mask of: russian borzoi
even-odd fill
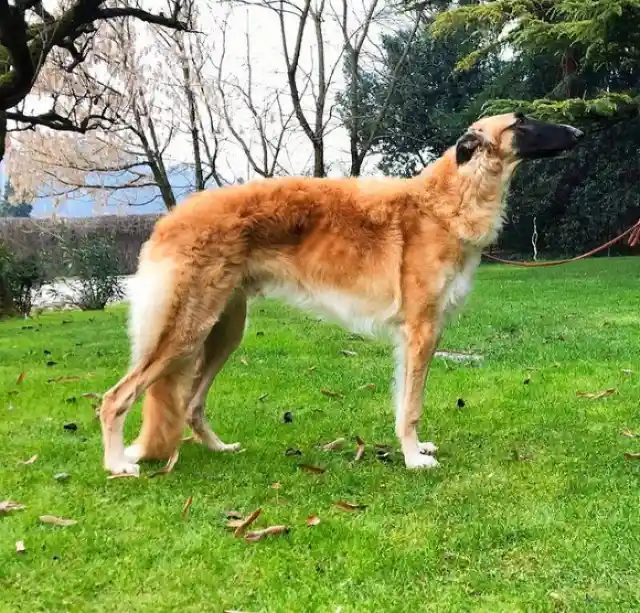
[[[447,313],[462,301],[469,289],[483,249],[496,239],[505,218],[505,191],[519,161],[552,156],[573,148],[583,133],[569,126],[540,122],[515,113],[479,119],[443,156],[426,167],[420,175],[410,179],[277,178],[198,193],[160,220],[142,250],[131,298],[130,334],[132,343],[132,364],[128,373],[104,396],[101,412],[105,468],[112,473],[139,473],[138,460],[167,458],[177,449],[186,423],[209,449],[228,452],[239,447],[223,443],[204,420],[204,402],[213,379],[241,341],[249,296],[259,293],[277,295],[297,305],[324,313],[357,330],[389,329],[396,346],[396,430],[408,469],[437,467],[435,444],[419,442],[417,427],[423,408],[423,394],[429,364],[437,346]],[[132,404],[145,391],[142,428],[136,442],[125,450],[122,425]]]

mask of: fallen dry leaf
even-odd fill
[[[188,514],[193,501],[193,496],[189,496],[184,503],[181,515],[182,520],[185,520]]]
[[[259,517],[262,512],[261,507],[252,513],[237,526],[234,532],[234,536],[237,538],[243,535],[247,528]]]
[[[284,455],[288,457],[295,456],[301,456],[302,452],[298,449],[294,448],[288,448],[284,453]]]
[[[243,525],[244,521],[244,519],[231,519],[227,521],[226,526],[229,529],[234,531],[238,528]]]
[[[151,478],[162,475],[166,475],[172,471],[179,457],[179,453],[177,449],[176,449],[169,459],[164,467],[160,470],[150,474],[148,478]]]
[[[367,505],[345,502],[347,501],[338,501],[334,503],[336,507],[344,511],[350,512],[354,512],[360,510],[366,509]]]
[[[617,392],[617,388],[611,388],[597,392],[578,392],[575,394],[579,397],[594,399],[598,399],[609,396],[613,395]]]
[[[628,460],[640,460],[640,453],[624,453],[624,458]]]
[[[0,501],[0,515],[5,515],[12,511],[23,510],[27,507],[24,505],[8,500]]]
[[[268,536],[275,536],[285,534],[289,531],[289,527],[282,525],[274,525],[261,530],[254,531],[250,532],[245,535],[245,541],[250,542],[255,542],[263,539]]]
[[[249,366],[249,363],[246,357],[242,357],[241,356],[240,361],[244,366]]]
[[[311,527],[319,525],[321,521],[319,517],[315,515],[311,515],[307,518],[306,522],[307,526]]]
[[[235,510],[227,510],[229,511],[225,511],[225,517],[228,519],[242,519],[242,516],[243,517],[241,513]]]
[[[634,438],[638,437],[638,435],[632,431],[628,429],[622,429],[620,433],[621,435],[626,436],[630,438]]]
[[[345,442],[345,438],[339,438],[335,440],[322,446],[322,450],[325,451],[332,451],[342,447]]]
[[[35,463],[38,458],[38,456],[39,455],[35,454],[32,456],[27,460],[21,462],[21,464],[26,465],[30,465],[34,463]]]
[[[263,393],[258,397],[258,401],[263,401],[270,395],[267,393]]]
[[[308,464],[300,464],[299,466],[300,470],[301,470],[315,474],[321,474],[327,471],[326,470],[325,468],[324,468]]]
[[[372,390],[376,389],[376,384],[374,383],[369,383],[357,388],[360,390],[364,390],[368,389]]]
[[[322,394],[328,397],[337,398],[341,398],[344,396],[341,393],[326,389],[322,389],[320,390]]]
[[[317,366],[311,366],[307,371],[308,374],[312,374],[317,370]]]
[[[622,373],[628,375],[633,374],[634,371],[630,369],[622,369]]]
[[[358,436],[356,438],[357,445],[358,445],[355,457],[354,458],[354,462],[356,462],[360,461],[364,454],[365,450],[365,441]]]
[[[78,523],[76,520],[60,518],[55,516],[47,515],[43,515],[39,517],[39,518],[42,523],[47,524],[64,527],[74,525]]]
[[[130,473],[116,473],[118,474],[113,474],[108,476],[107,479],[109,480],[125,478],[139,478],[139,475]]]
[[[54,475],[54,479],[57,481],[66,481],[70,478],[70,474],[65,472],[63,472]]]
[[[21,554],[26,552],[26,548],[24,542],[25,541],[20,540],[15,543],[15,545],[16,553]]]
[[[20,385],[23,381],[24,380],[26,375],[26,371],[22,371],[19,375],[16,381],[16,385]]]
[[[103,395],[99,393],[92,392],[82,393],[81,396],[82,398],[95,399],[102,399]]]
[[[50,383],[60,383],[77,382],[82,380],[82,378],[78,376],[60,376],[60,377],[48,379],[49,384]],[[57,363],[53,362],[52,364],[54,365]]]
[[[357,352],[350,350],[343,349],[341,352],[345,357],[355,357],[358,355]]]
[[[270,486],[273,489],[281,489],[282,485],[278,482],[274,483]]]

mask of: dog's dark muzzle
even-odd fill
[[[549,123],[529,119],[514,128],[514,143],[518,157],[525,159],[536,159],[556,156],[561,153],[573,149],[584,136],[584,132],[573,126]]]

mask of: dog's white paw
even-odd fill
[[[237,443],[229,444],[224,443],[216,449],[216,451],[221,452],[236,452],[242,449],[241,443]]]
[[[206,439],[202,442],[207,448],[214,452],[237,452],[242,448],[240,443],[227,444],[217,439],[207,441]]]
[[[127,460],[132,463],[137,463],[143,456],[143,451],[140,445],[135,443],[125,448],[124,454],[126,459]]]
[[[413,455],[405,458],[405,463],[407,468],[411,470],[424,470],[437,468],[439,466],[439,462],[431,455],[421,454]]]
[[[436,455],[438,448],[434,443],[430,442],[419,442],[418,445],[421,454],[432,455]]]
[[[105,463],[105,467],[112,475],[116,475],[129,474],[134,476],[139,477],[140,473],[140,467],[135,463],[130,462],[125,458],[117,461],[112,461]]]

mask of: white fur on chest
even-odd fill
[[[293,306],[313,312],[328,319],[335,320],[354,332],[372,335],[379,334],[395,321],[400,309],[399,304],[393,301],[389,301],[385,303],[372,302],[362,297],[334,288],[318,287],[306,288],[290,282],[266,282],[260,289],[264,295],[281,299]]]
[[[463,304],[472,287],[474,274],[480,262],[481,256],[479,252],[468,255],[462,268],[457,272],[446,288],[443,304],[446,313],[452,313]]]

